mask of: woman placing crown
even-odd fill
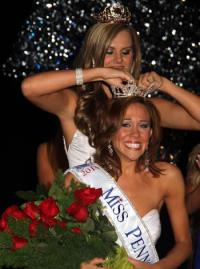
[[[111,89],[130,89],[133,95],[137,95],[138,89],[141,94],[141,88],[151,90],[157,89],[174,97],[179,104],[176,104],[160,98],[151,98],[151,100],[160,112],[162,126],[172,128],[183,129],[200,130],[200,97],[175,85],[167,79],[153,72],[140,75],[140,70],[141,56],[139,38],[134,28],[128,24],[130,20],[130,14],[127,9],[118,4],[107,7],[100,15],[96,17],[99,21],[90,28],[87,33],[79,53],[74,63],[75,70],[65,70],[44,72],[25,78],[22,83],[22,91],[26,98],[39,107],[44,110],[54,114],[59,118],[62,128],[66,144],[66,151],[70,167],[86,162],[91,158],[95,151],[93,144],[93,136],[100,131],[101,123],[98,119],[106,108],[109,101],[113,96]],[[131,87],[134,81],[138,82],[138,87]],[[96,124],[91,124],[92,120],[96,118]]]

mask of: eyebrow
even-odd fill
[[[147,120],[144,119],[140,120],[140,122],[150,122],[150,120]],[[131,118],[124,118],[123,121],[125,120],[129,120],[130,122]]]
[[[133,46],[129,46],[128,47],[124,47],[121,49],[133,49]],[[116,47],[111,46],[107,47],[110,48],[116,49],[114,48]]]

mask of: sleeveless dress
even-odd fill
[[[88,141],[88,137],[78,130],[76,130],[72,139],[71,144],[70,144],[67,149],[66,143],[64,138],[63,136],[64,147],[68,160],[69,164],[69,168],[92,161],[93,159],[93,157],[92,157],[95,152],[95,148],[90,146],[89,142]]]
[[[154,244],[155,245],[160,236],[161,232],[161,225],[159,211],[156,209],[152,209],[146,214],[142,217],[142,219],[148,229],[149,230],[152,241]]]
[[[78,130],[76,130],[71,143],[68,148],[66,146],[65,139],[63,138],[65,150],[68,160],[69,164],[69,168],[85,163],[90,162],[93,160],[93,155],[95,152],[95,148],[91,147],[88,141],[88,137],[82,133]],[[151,209],[146,215],[142,217],[142,219],[145,224],[150,232],[151,238],[155,245],[157,241],[160,236],[161,232],[161,224],[160,220],[159,211],[156,209]]]

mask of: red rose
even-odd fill
[[[82,222],[86,221],[87,217],[88,219],[89,214],[88,209],[84,206],[77,202],[75,202],[71,204],[66,210],[66,211],[68,214],[73,216],[77,221]]]
[[[28,240],[17,236],[14,236],[12,239],[12,250],[14,250],[14,251],[18,249],[20,249],[24,247],[28,244]]]
[[[42,221],[34,220],[33,221],[33,222],[29,224],[29,232],[32,237],[36,236],[37,230],[37,226],[42,223],[40,222]]]
[[[4,231],[8,229],[8,225],[7,221],[5,217],[2,217],[0,220],[0,231]]]
[[[66,221],[62,221],[54,219],[55,218],[50,218],[44,215],[42,215],[41,218],[42,221],[47,228],[52,227],[56,226],[54,225],[58,225],[63,229],[65,229],[67,224],[67,222]]]
[[[26,203],[24,208],[23,211],[25,214],[33,220],[39,217],[40,210],[39,209],[37,205],[36,206],[33,202],[30,202]]]
[[[44,224],[48,227],[53,227],[57,224],[57,220],[48,216],[44,215],[41,215],[41,219]]]
[[[14,217],[17,220],[24,219],[26,216],[23,211],[22,211],[17,207],[19,206],[14,205],[9,207],[4,211],[3,216],[4,217],[8,218],[6,217],[10,216]]]
[[[63,229],[65,229],[67,225],[67,222],[65,221],[57,221],[57,224]]]
[[[57,216],[60,211],[59,212],[59,207],[57,205],[55,200],[51,197],[50,197],[46,199],[40,203],[39,207],[41,211],[45,216],[49,217],[53,217]]]
[[[70,230],[74,233],[80,234],[81,233],[81,229],[79,227],[75,227]]]
[[[70,215],[74,215],[77,211],[80,206],[82,206],[77,202],[72,203],[67,209],[66,207],[66,212]]]
[[[79,201],[84,205],[87,206],[96,202],[96,201],[102,194],[102,189],[100,188],[98,189],[87,187],[86,188],[75,190],[74,194],[75,198]]]

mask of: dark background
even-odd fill
[[[20,201],[16,197],[15,192],[19,190],[26,190],[30,189],[34,190],[37,183],[35,157],[37,147],[39,143],[47,139],[51,135],[55,122],[55,118],[51,115],[37,108],[30,103],[22,96],[20,88],[21,79],[10,78],[3,76],[1,71],[0,76],[1,81],[0,85],[1,129],[1,148],[0,203],[0,211],[3,211],[7,206]],[[1,55],[0,59],[3,63],[11,53],[13,44],[16,40],[18,33],[22,24],[31,11],[32,1],[7,1],[3,0],[1,3],[1,14],[0,18],[1,36]]]

